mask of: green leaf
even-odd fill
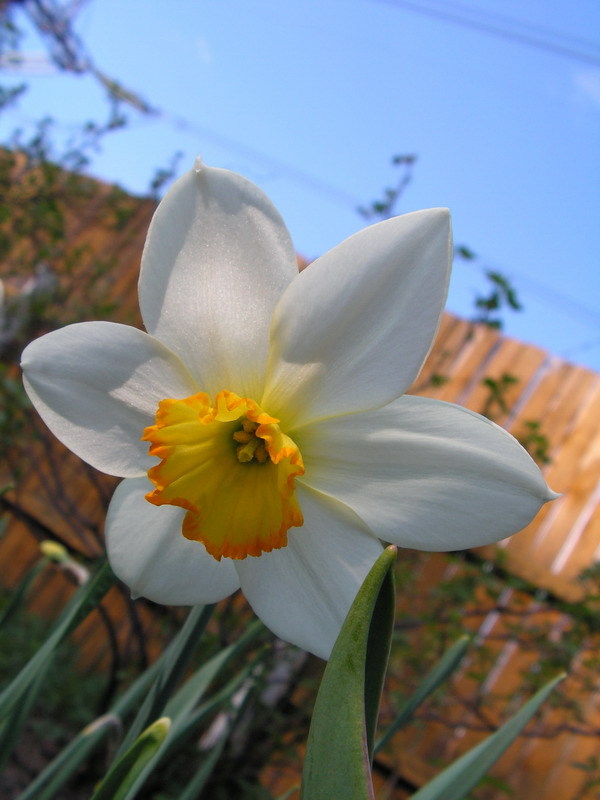
[[[48,560],[43,558],[34,565],[25,575],[16,589],[12,592],[9,600],[0,614],[0,627],[8,622],[19,608],[26,598],[32,585],[39,574],[45,569],[48,564]]]
[[[0,774],[3,773],[6,763],[20,737],[21,733],[36,700],[51,662],[39,671],[35,680],[23,694],[20,702],[13,707],[10,713],[1,725],[0,732]]]
[[[472,639],[465,635],[447,650],[439,661],[428,674],[408,701],[394,722],[377,742],[374,749],[375,753],[379,752],[401,728],[409,722],[416,709],[453,673],[460,663]]]
[[[98,788],[94,793],[91,800],[124,800],[130,787],[159,748],[166,737],[170,728],[171,722],[168,717],[163,717],[155,722],[142,733],[120,759],[113,764]]]
[[[181,714],[179,718],[173,720],[169,734],[162,743],[161,747],[157,749],[138,774],[135,781],[130,784],[124,800],[134,800],[138,795],[151,775],[168,756],[171,752],[180,750],[214,715],[219,710],[230,702],[233,696],[248,678],[254,665],[250,665],[237,675],[222,689],[190,714]]]
[[[476,257],[474,252],[466,246],[462,245],[456,247],[455,251],[457,255],[466,260],[474,260]]]
[[[394,626],[396,597],[393,567],[396,559],[397,549],[393,547],[386,559],[390,559],[388,569],[381,581],[369,622],[368,615],[368,606],[365,601],[362,611],[364,621],[368,626],[368,633],[366,659],[364,667],[365,677],[364,689],[365,723],[369,763],[372,763],[381,696],[389,659]],[[382,557],[386,555],[387,549]]]
[[[200,797],[216,766],[231,732],[235,729],[236,725],[248,709],[251,694],[248,690],[242,702],[237,707],[230,710],[225,728],[221,736],[207,754],[204,760],[195,774],[182,791],[178,795],[178,800],[195,800]]]
[[[176,644],[169,654],[168,658],[163,661],[153,687],[147,696],[118,751],[117,757],[124,753],[151,721],[158,718],[162,713],[177,684],[183,675],[197,648],[200,639],[215,608],[215,604],[206,606],[200,606],[193,608],[176,638]]]
[[[50,800],[71,776],[82,762],[104,741],[111,729],[119,727],[124,716],[137,705],[141,698],[147,696],[149,688],[161,672],[165,673],[167,664],[172,664],[181,648],[181,641],[179,637],[185,638],[184,634],[188,625],[187,620],[180,632],[152,665],[146,669],[112,706],[109,711],[87,726],[56,756],[25,790],[19,800]],[[188,618],[198,619],[196,609],[191,610]]]
[[[265,625],[258,620],[254,620],[238,640],[216,654],[190,677],[166,706],[165,711],[173,719],[190,714],[204,696],[211,684],[231,661],[235,659],[257,636],[265,631]]]
[[[85,760],[106,738],[110,731],[120,727],[123,717],[133,708],[146,693],[165,663],[171,663],[180,646],[179,640],[175,638],[155,663],[151,665],[113,705],[108,712],[84,728],[47,766],[23,792],[18,800],[51,800]],[[257,621],[248,627],[242,636],[233,644],[215,656],[201,668],[203,675],[202,683],[196,678],[195,691],[195,704],[201,699],[203,693],[227,662],[239,656],[243,650],[257,635],[266,630],[263,624]],[[171,708],[178,710],[181,706],[181,698],[190,699],[185,692],[192,677],[169,703],[167,716],[173,717]],[[175,719],[169,737],[169,742],[178,727]],[[191,610],[189,617],[193,616],[195,609]]]
[[[373,797],[371,770],[372,751],[381,690],[389,655],[395,608],[393,570],[397,549],[389,546],[375,563],[358,593],[341,630],[324,673],[313,713],[303,773],[301,797],[305,800],[331,800],[336,797],[348,800],[367,800]]]
[[[139,792],[150,775],[169,753],[180,748],[215,711],[229,702],[232,696],[249,677],[256,667],[256,661],[248,664],[221,689],[199,706],[210,685],[228,663],[241,653],[254,638],[266,629],[261,622],[257,621],[250,626],[239,640],[214,656],[193,675],[186,682],[171,699],[165,708],[165,712],[173,722],[168,736],[133,784],[127,796],[127,800],[132,800]]]
[[[87,616],[91,611],[97,607],[107,592],[115,582],[115,577],[106,561],[91,579],[78,589],[61,615],[51,634],[35,655],[2,693],[0,697],[0,720],[5,718],[37,679],[41,672],[45,670],[57,647]]]
[[[114,730],[120,723],[120,718],[109,713],[96,719],[81,732],[61,751],[27,787],[19,796],[19,800],[52,800],[59,797],[58,793],[60,789],[76,771],[94,749],[107,737],[110,730]]]
[[[536,693],[520,710],[517,714],[492,735],[457,760],[424,787],[412,796],[411,800],[462,800],[479,782],[521,732],[554,688],[565,676],[559,675]]]

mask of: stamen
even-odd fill
[[[268,454],[264,442],[260,441],[255,451],[254,455],[256,459],[259,463],[264,463],[268,458]]]
[[[236,448],[237,460],[242,463],[248,463],[255,460],[259,463],[262,464],[269,460],[268,450],[263,439],[256,435],[256,432],[260,426],[255,422],[245,418],[242,422],[242,429],[233,433],[233,437],[234,441],[239,442],[240,446]]]

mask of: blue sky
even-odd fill
[[[274,0],[91,0],[81,9],[76,26],[98,67],[141,95],[163,113],[152,119],[133,118],[129,128],[106,139],[92,166],[93,173],[136,192],[144,191],[153,172],[180,150],[182,172],[199,152],[207,163],[240,171],[264,188],[284,216],[298,251],[312,259],[365,225],[355,208],[378,197],[399,176],[389,161],[394,154],[416,154],[414,174],[397,211],[448,205],[453,215],[456,244],[465,244],[481,257],[481,264],[508,273],[518,290],[526,310],[506,317],[505,332],[600,371],[600,7],[596,0],[365,0],[304,0],[292,4]],[[67,133],[71,124],[103,115],[103,94],[92,78],[47,74],[27,77],[31,89],[18,106],[1,120],[0,137],[46,114],[53,116]],[[474,294],[487,287],[475,266],[457,261],[447,308],[464,316],[472,315]],[[32,38],[25,47],[33,55],[43,47]],[[500,36],[478,28],[493,28]]]

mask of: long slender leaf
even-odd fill
[[[218,692],[193,711],[182,714],[174,723],[172,735],[165,744],[164,752],[160,754],[160,759],[170,751],[179,747],[218,709],[227,704],[245,681],[248,681],[255,666],[255,662],[244,668],[235,676]]]
[[[215,712],[227,704],[249,675],[253,666],[249,666],[231,680],[225,687],[190,714],[184,714],[178,719],[172,721],[172,725],[168,735],[160,748],[156,751],[130,786],[127,794],[124,800],[133,800],[139,793],[150,776],[170,753],[179,749],[213,716]]]
[[[43,645],[0,696],[0,720],[5,718],[16,704],[21,701],[23,695],[36,680],[41,671],[45,669],[59,644],[79,625],[92,610],[96,608],[115,581],[115,577],[106,561],[93,577],[76,592],[61,615],[52,632]]]
[[[255,668],[255,662],[249,664],[206,702],[198,706],[209,686],[229,661],[234,659],[257,635],[265,630],[264,625],[257,621],[249,627],[238,641],[216,655],[196,672],[179,690],[166,706],[165,712],[172,720],[171,730],[163,745],[140,775],[127,796],[127,800],[134,798],[152,773],[169,753],[182,746],[217,709],[226,704]]]
[[[83,729],[46,767],[26,789],[18,800],[50,800],[95,748],[101,744],[115,726],[120,726],[122,718],[144,697],[165,663],[170,663],[179,647],[179,642],[177,636],[154,663],[144,671],[113,705],[107,713]],[[195,609],[192,609],[189,616],[195,615]]]
[[[38,673],[36,678],[23,694],[20,702],[14,706],[2,724],[0,734],[0,775],[3,771],[7,761],[19,739],[26,721],[36,700],[49,668],[43,668]]]
[[[398,550],[394,549],[389,553],[390,565],[380,584],[379,590],[375,597],[375,602],[368,625],[368,634],[365,664],[364,698],[365,710],[365,724],[369,761],[371,765],[373,757],[375,737],[382,691],[390,655],[391,643],[394,627],[396,596],[393,568]]]
[[[168,703],[165,708],[167,715],[174,719],[191,712],[204,696],[209,687],[227,665],[240,655],[265,629],[264,624],[257,619],[246,628],[237,641],[217,653],[191,676]]]
[[[521,732],[554,688],[565,677],[561,674],[541,689],[521,708],[519,712],[492,735],[457,760],[424,787],[412,796],[412,800],[462,800],[479,782]]]
[[[247,692],[242,702],[234,709],[230,713],[225,730],[219,739],[214,745],[206,757],[193,777],[178,795],[178,800],[195,800],[199,797],[216,766],[231,732],[235,729],[237,721],[242,718],[248,707],[251,693]]]
[[[114,727],[120,725],[122,719],[138,702],[145,694],[164,664],[171,661],[180,644],[176,637],[152,666],[149,667],[113,705],[108,713],[86,727],[78,735],[36,778],[25,790],[18,800],[51,800],[92,752],[100,746]],[[204,666],[204,687],[196,686],[197,693],[196,702],[201,699],[203,693],[227,661],[236,657],[262,632],[266,630],[262,623],[255,621],[234,644],[219,653]],[[195,614],[193,609],[189,616]],[[176,704],[171,707],[177,708]]]
[[[141,675],[115,703],[109,711],[85,727],[45,768],[24,791],[18,800],[50,800],[69,779],[90,754],[105,740],[111,730],[121,727],[122,717],[135,705],[148,689],[158,670],[158,661]]]
[[[16,589],[12,592],[8,602],[0,614],[0,627],[6,624],[18,609],[26,598],[33,583],[42,570],[46,568],[48,560],[43,558],[36,563],[26,574],[21,581]]]
[[[120,726],[120,718],[114,715],[106,714],[97,719],[89,725],[59,753],[27,787],[17,800],[52,800],[52,798],[59,797],[58,793],[61,789],[95,748],[99,746],[108,735],[110,730]]]
[[[375,753],[379,752],[402,727],[408,723],[415,711],[438,687],[442,683],[453,673],[460,663],[471,641],[470,636],[463,636],[446,651],[440,660],[432,669],[410,698],[394,722],[377,742],[374,749]]]
[[[117,758],[125,752],[149,724],[163,714],[166,705],[177,684],[185,672],[197,648],[200,639],[215,608],[215,604],[206,606],[200,606],[193,608],[176,638],[176,644],[168,658],[162,662],[154,684],[131,726],[118,751]]]
[[[92,796],[92,800],[124,800],[130,788],[144,768],[160,747],[168,733],[171,723],[169,718],[165,717],[156,721],[143,732],[132,745],[112,766],[98,788]]]
[[[23,689],[19,702],[14,704],[5,717],[1,725],[0,738],[0,773],[4,769],[6,762],[19,738],[23,728],[35,703],[53,660],[49,657],[40,666],[28,686]],[[0,626],[8,622],[17,611],[25,600],[36,578],[48,565],[50,558],[44,557],[35,564],[26,574],[15,591],[0,617]]]
[[[366,800],[373,797],[371,762],[380,691],[389,654],[395,607],[395,599],[392,568],[396,557],[396,548],[388,547],[374,565],[358,593],[341,630],[324,673],[313,713],[303,773],[301,797],[305,800],[331,800],[338,797],[347,800]]]

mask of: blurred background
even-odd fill
[[[466,631],[473,640],[453,679],[375,759],[377,800],[404,800],[448,763],[503,723],[545,681],[566,670],[570,676],[536,722],[471,796],[480,800],[545,797],[551,800],[600,799],[599,599],[600,595],[600,229],[600,8],[595,0],[304,0],[295,4],[264,0],[0,0],[0,684],[7,684],[44,643],[49,623],[104,559],[103,522],[116,481],[84,464],[49,434],[24,395],[18,363],[23,345],[48,330],[83,319],[107,319],[141,326],[135,295],[140,256],[150,218],[162,193],[200,154],[207,163],[240,172],[261,186],[284,215],[303,266],[368,223],[424,207],[449,206],[454,220],[456,256],[448,306],[435,344],[411,392],[465,405],[510,430],[537,461],[560,499],[546,507],[526,530],[493,548],[444,555],[403,551],[397,570],[399,608],[381,722],[390,725],[427,672]],[[183,609],[157,607],[117,584],[77,631],[76,639],[47,662],[48,679],[0,731],[0,795],[8,800],[87,799],[115,752],[114,730],[51,791],[49,776],[77,731],[114,708],[182,629]],[[199,796],[191,784],[200,777],[211,800],[283,798],[299,780],[309,716],[323,664],[262,633],[241,661],[253,674],[243,718],[218,738],[203,737],[215,706],[194,726],[191,739],[143,789],[143,797],[170,800]],[[244,640],[252,615],[238,595],[219,605],[190,669],[200,668],[221,647]],[[65,548],[60,557],[47,556],[47,539]],[[117,715],[127,723],[135,711],[133,702]],[[246,681],[235,658],[231,679]]]

